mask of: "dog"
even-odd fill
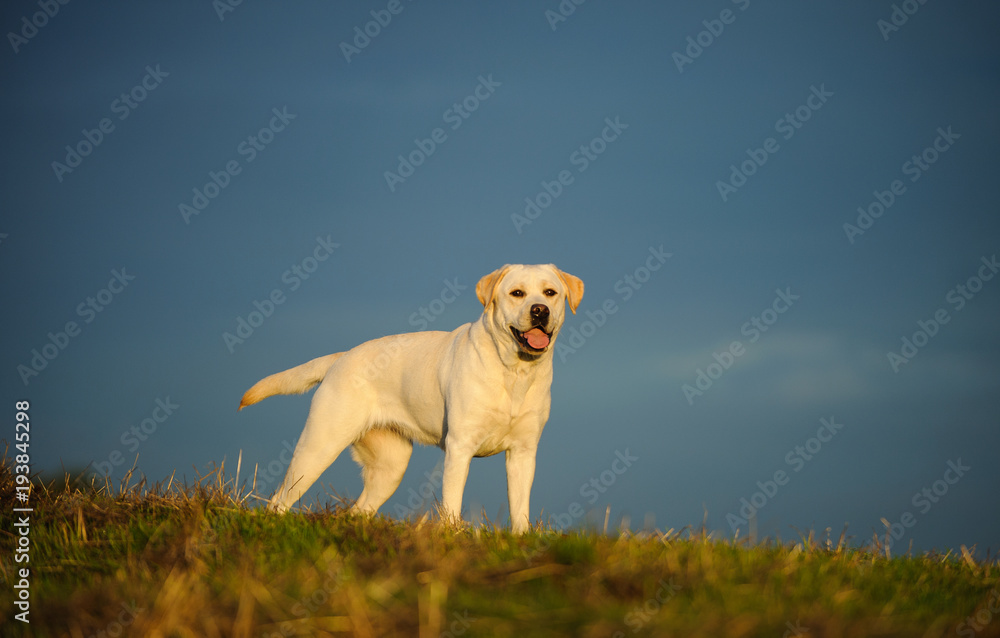
[[[354,460],[361,466],[364,488],[351,511],[372,514],[396,491],[408,464],[414,442],[444,449],[441,518],[460,522],[463,494],[472,458],[505,453],[511,531],[522,534],[530,528],[529,502],[539,440],[550,413],[554,343],[564,322],[566,305],[574,315],[585,291],[582,280],[550,265],[507,265],[481,278],[475,292],[485,309],[479,319],[449,332],[427,331],[388,336],[368,341],[346,352],[327,355],[260,380],[243,395],[239,410],[276,394],[302,394],[319,383],[301,436],[283,481],[269,503],[271,510],[282,512],[292,506],[349,445]]]

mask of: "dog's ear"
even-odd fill
[[[584,284],[581,279],[558,269],[553,266],[557,274],[567,290],[567,301],[572,313],[575,314],[576,310],[582,299],[584,292]]]
[[[493,301],[497,286],[505,274],[510,270],[511,266],[508,264],[481,278],[476,287],[476,294],[481,303],[486,307]]]

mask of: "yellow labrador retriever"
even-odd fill
[[[551,265],[507,265],[480,279],[475,293],[485,307],[480,319],[449,332],[429,331],[389,336],[367,342],[345,352],[328,355],[262,379],[245,393],[239,409],[274,395],[303,393],[318,384],[306,423],[283,481],[269,505],[280,512],[294,504],[346,447],[352,446],[352,457],[361,465],[364,488],[353,510],[372,514],[397,490],[411,455],[413,442],[440,446],[445,452],[442,486],[442,515],[460,520],[462,499],[471,459],[505,452],[509,503],[513,532],[522,533],[529,528],[529,500],[538,442],[549,415],[554,343],[565,317],[564,300],[574,314],[585,290],[582,280]]]

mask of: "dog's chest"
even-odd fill
[[[523,383],[504,384],[506,392],[499,392],[494,395],[495,402],[487,417],[478,424],[478,438],[480,442],[475,456],[489,456],[508,449],[515,444],[530,441],[537,442],[540,432],[545,422],[549,400],[546,392],[539,393],[540,388],[528,379]]]
[[[523,441],[537,441],[539,434],[538,430],[545,424],[535,419],[520,418],[509,420],[505,423],[495,422],[492,428],[485,428],[480,433],[480,442],[474,456],[481,457],[490,456],[504,451]]]

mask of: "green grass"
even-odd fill
[[[969,553],[886,557],[878,543],[866,548],[849,548],[843,539],[806,537],[790,543],[714,539],[698,531],[604,534],[593,532],[562,533],[540,526],[520,538],[495,527],[453,528],[430,521],[414,522],[352,516],[338,508],[284,515],[262,512],[220,469],[192,485],[70,485],[68,481],[37,487],[32,494],[30,627],[14,620],[15,543],[8,517],[15,491],[9,462],[0,469],[0,499],[5,503],[0,568],[5,585],[0,607],[3,636],[391,636],[773,636],[1000,636],[1000,564],[973,560]]]

